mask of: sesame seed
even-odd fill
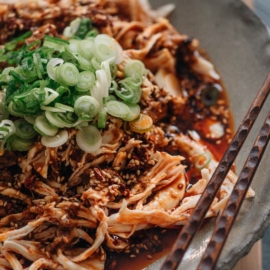
[[[152,259],[152,256],[151,255],[147,255],[148,260],[149,259]]]
[[[148,164],[153,165],[155,165],[155,161],[154,160],[150,160],[149,159]]]
[[[134,254],[130,255],[130,258],[135,258],[136,256],[137,255]]]

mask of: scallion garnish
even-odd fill
[[[82,92],[90,91],[91,87],[94,85],[95,81],[95,74],[90,71],[84,71],[79,74],[78,81],[75,87],[77,91]]]
[[[113,116],[118,117],[124,119],[128,116],[129,112],[129,109],[127,105],[121,102],[112,100],[106,103],[106,108],[108,109],[108,113]]]
[[[137,60],[132,60],[128,61],[124,68],[124,72],[126,76],[131,77],[141,77],[146,74],[146,70],[144,65],[141,61]]]
[[[76,141],[79,147],[84,151],[88,153],[93,153],[99,149],[101,145],[102,140],[101,135],[98,129],[93,126],[86,126],[88,127],[83,127],[83,128],[79,130],[76,136]]]
[[[56,81],[60,83],[61,85],[74,86],[78,83],[79,77],[79,72],[77,68],[74,64],[70,63],[65,63],[58,67],[56,67],[55,76]]]
[[[16,130],[16,135],[21,138],[24,139],[30,139],[34,138],[37,134],[37,133],[34,128],[32,124],[28,123],[25,119],[17,119],[14,123]]]
[[[58,147],[66,143],[68,139],[68,132],[65,130],[61,130],[54,136],[42,136],[41,138],[41,142],[44,146],[49,147]]]
[[[212,156],[210,152],[206,151],[208,152],[205,152],[199,155],[194,158],[194,167],[199,170],[201,170],[207,166],[210,162],[212,160]]]
[[[75,112],[77,115],[79,119],[88,121],[93,119],[98,113],[100,109],[100,105],[98,101],[94,98],[90,96],[80,96],[75,102],[74,106]]]
[[[55,80],[55,70],[56,66],[60,65],[64,63],[64,60],[60,58],[52,58],[48,63],[46,68],[48,76],[53,80]]]
[[[20,38],[9,43],[6,48],[0,51],[0,60],[16,66],[4,69],[0,75],[0,86],[6,98],[0,104],[0,151],[6,142],[9,149],[27,151],[34,142],[34,138],[38,134],[42,136],[41,141],[46,147],[57,147],[65,143],[68,139],[67,128],[78,128],[76,139],[78,146],[84,151],[91,153],[95,152],[101,146],[101,135],[98,129],[90,124],[95,123],[100,130],[106,128],[108,115],[120,118],[125,121],[133,121],[130,125],[132,130],[143,133],[149,130],[149,126],[139,129],[134,128],[134,121],[141,120],[139,102],[141,95],[141,85],[146,72],[143,63],[138,60],[128,60],[124,67],[125,78],[117,79],[117,65],[123,59],[121,47],[114,39],[105,34],[98,35],[92,27],[91,21],[86,18],[78,18],[71,22],[70,26],[65,29],[64,34],[70,41],[45,35],[44,42],[36,41],[28,45]],[[9,113],[15,120],[15,126],[11,120],[3,120],[9,117]]]
[[[152,127],[153,123],[153,122],[152,118],[148,115],[144,114],[140,114],[140,116],[136,119],[130,122],[129,123],[130,128],[135,132],[140,133],[144,133],[150,131]]]

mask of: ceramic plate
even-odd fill
[[[176,4],[176,10],[170,15],[170,20],[178,31],[199,39],[201,47],[207,51],[222,77],[228,93],[235,121],[235,128],[239,125],[267,75],[270,70],[270,44],[267,30],[260,20],[243,4],[237,0],[218,1],[206,0],[201,1],[195,0],[177,0],[173,1],[159,0],[151,0],[151,4],[155,7],[171,2]],[[269,164],[270,154],[270,146],[268,146],[252,184],[256,194],[255,198],[246,200],[223,250],[216,269],[224,270],[231,269],[239,259],[248,253],[254,243],[263,236],[264,231],[270,220],[270,168]],[[211,224],[207,225],[196,237],[188,251],[179,269],[195,269],[198,264],[211,235]],[[270,108],[270,102],[269,97],[254,126],[237,159],[236,164],[238,174],[243,165],[260,128]],[[148,269],[154,270],[159,269],[163,259],[151,265]]]

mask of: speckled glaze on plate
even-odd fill
[[[212,61],[220,73],[227,90],[234,117],[236,129],[240,124],[256,94],[270,70],[270,41],[268,33],[262,22],[239,0],[214,1],[210,0],[177,0],[173,1],[159,0],[151,0],[152,7],[158,7],[169,2],[176,4],[176,9],[169,18],[171,22],[179,32],[184,33],[199,40],[202,48],[207,51]],[[243,205],[216,267],[217,270],[223,270],[232,269],[236,262],[249,252],[253,244],[262,237],[264,232],[270,221],[270,144],[267,149],[252,183],[252,187],[256,193],[255,198],[246,200]],[[182,262],[179,269],[191,270],[196,269],[202,255],[211,235],[212,222],[199,232],[196,236]],[[237,170],[238,174],[243,165],[260,128],[270,108],[270,98],[269,96],[255,124],[236,161]],[[163,258],[149,266],[147,270],[158,270],[162,264]]]

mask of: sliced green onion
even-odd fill
[[[91,62],[93,66],[95,69],[96,70],[100,70],[101,68],[101,62],[95,57],[94,56],[91,60]]]
[[[137,104],[127,104],[126,102],[127,107],[128,105],[129,111],[129,112],[126,118],[123,118],[123,120],[128,121],[132,121],[137,118],[140,114],[140,106]]]
[[[55,51],[64,52],[65,50],[66,45],[70,44],[69,43],[68,41],[62,39],[49,36],[45,36],[43,46],[46,47],[54,49]]]
[[[24,41],[24,40],[32,35],[32,32],[31,31],[27,31],[27,32],[20,36],[7,43],[6,42],[5,49],[5,50],[10,51],[15,50],[17,46],[20,41]]]
[[[16,132],[16,128],[14,124],[11,120],[2,120],[0,124],[0,140],[2,141],[6,141],[7,138]]]
[[[19,74],[13,70],[10,70],[10,74],[17,83],[23,84],[24,83],[24,79],[19,75],[21,74]],[[16,71],[18,71],[17,69]]]
[[[29,123],[33,125],[34,124],[37,117],[38,116],[40,115],[26,115],[28,116],[24,116],[24,119]]]
[[[55,108],[56,108],[69,112],[74,112],[74,108],[70,106],[63,104],[59,103],[55,103]]]
[[[94,37],[96,37],[99,33],[97,29],[93,29],[91,30],[87,33],[86,34],[84,38],[86,39]]]
[[[80,73],[79,76],[78,82],[75,87],[77,91],[82,92],[89,91],[92,86],[94,85],[95,81],[95,75],[90,71],[84,71]]]
[[[91,60],[93,58],[94,54],[95,47],[94,46],[94,42],[89,40],[83,40],[79,42],[78,43],[78,53],[85,58],[89,60]]]
[[[77,119],[74,115],[74,114],[70,112],[62,113],[53,112],[46,110],[45,113],[45,115],[50,124],[56,127],[62,128],[66,127],[70,127],[70,128],[77,124]]]
[[[82,56],[80,55],[78,55],[78,61],[80,65],[81,66],[79,66],[82,70],[95,72],[96,69],[93,66],[90,60],[88,60]]]
[[[144,133],[150,131],[153,125],[153,121],[151,117],[145,114],[140,114],[139,118],[136,119],[130,122],[129,123],[130,129],[135,132],[143,134]]]
[[[52,58],[48,63],[46,68],[48,75],[51,79],[55,80],[55,67],[58,65],[60,65],[64,63],[64,60],[60,58]]]
[[[37,117],[35,121],[34,126],[35,131],[44,136],[54,136],[58,132],[58,128],[51,126],[47,119],[44,115],[41,115]]]
[[[3,120],[8,118],[9,114],[9,113],[6,108],[4,102],[0,102],[0,122]]]
[[[109,59],[104,61],[100,64],[100,68],[105,72],[107,78],[107,82],[110,87],[112,80],[112,79],[110,67],[110,62],[114,61],[112,60],[114,59]]]
[[[24,139],[29,139],[34,138],[37,134],[32,124],[28,123],[25,119],[17,119],[14,123],[14,124],[16,128],[16,135],[21,138]]]
[[[140,86],[141,86],[142,81],[140,77],[127,77],[119,82],[121,86],[121,90],[115,89],[115,91],[116,95],[125,101],[129,103],[134,104],[138,103],[140,100],[142,91]]]
[[[33,56],[33,60],[37,73],[38,76],[41,80],[42,78],[43,73],[44,75],[44,69],[41,61],[40,54],[38,53],[34,53]]]
[[[146,70],[144,64],[139,60],[129,60],[126,64],[124,68],[124,74],[129,77],[137,76],[141,77],[145,75],[146,74]]]
[[[121,87],[121,90],[116,89],[115,92],[116,95],[123,100],[127,102],[132,101],[134,97],[135,93],[134,95],[134,91],[130,86],[129,88],[125,88]]]
[[[101,106],[103,103],[103,95],[101,85],[99,81],[96,81],[95,85],[92,88],[90,92],[91,92],[91,96],[95,98],[99,103]]]
[[[121,102],[112,100],[106,103],[106,108],[108,109],[108,113],[113,116],[118,117],[123,119],[127,117],[129,113],[129,109],[128,106]]]
[[[0,74],[0,81],[3,85],[4,82],[6,84],[10,82],[12,78],[10,75],[6,74]]]
[[[117,99],[114,95],[110,95],[107,97],[107,101],[106,102],[113,100],[117,100]]]
[[[8,108],[9,112],[14,115],[20,115],[22,116],[32,114],[37,114],[40,109],[40,105],[45,99],[45,93],[39,88],[35,88],[25,91],[23,91],[19,94],[13,96],[12,99],[12,105],[10,101]]]
[[[41,138],[41,142],[44,146],[49,147],[58,147],[64,144],[68,141],[68,132],[65,130],[60,130],[56,135],[52,136],[42,136]]]
[[[96,72],[96,76],[97,80],[100,84],[100,89],[102,98],[103,97],[108,97],[109,93],[109,86],[106,74],[104,70],[97,70]]]
[[[78,132],[76,136],[76,141],[80,149],[88,153],[93,153],[97,151],[100,147],[102,142],[102,138],[100,133],[98,129],[93,126],[86,126],[88,127],[84,127],[80,130]]]
[[[107,108],[103,107],[99,112],[98,117],[98,128],[103,129],[106,127],[107,117]]]
[[[95,48],[95,54],[96,56],[101,62],[107,60],[111,58],[116,58],[118,55],[118,44],[114,39],[109,36],[105,34],[99,34],[101,35],[96,36],[94,40]]]
[[[64,61],[65,62],[75,64],[77,67],[78,63],[78,62],[76,54],[73,54],[67,51],[63,52],[62,52],[60,56],[61,56],[61,57]]]
[[[41,103],[40,108],[41,110],[46,111],[58,113],[65,113],[66,111],[64,109],[51,106],[46,106],[42,104]]]
[[[25,71],[20,68],[17,68],[17,72],[20,76],[24,82],[24,83],[27,82],[25,83],[30,83],[37,79],[38,75],[37,77],[37,69]],[[40,79],[42,76],[41,74]]]
[[[32,57],[25,57],[27,58],[23,58],[21,62],[22,69],[25,71],[32,70],[34,66],[33,60]]]
[[[74,64],[69,63],[65,63],[60,66],[56,68],[55,77],[56,77],[56,81],[60,83],[61,84],[69,86],[74,86],[78,83],[79,73],[78,69],[77,68]]]
[[[15,106],[13,101],[10,101],[8,105],[8,111],[11,115],[16,116],[22,116],[22,112],[18,111],[16,107],[17,106]]]
[[[80,40],[72,39],[70,40],[69,41],[69,45],[66,46],[66,50],[72,54],[78,54],[79,47],[79,43],[81,42]]]
[[[79,118],[79,119],[84,120],[90,120],[94,118],[98,113],[100,108],[100,105],[98,101],[94,98],[90,96],[80,96],[75,102],[74,106],[75,112]]]
[[[92,23],[90,19],[85,17],[84,16],[81,20],[80,24],[75,34],[75,36],[82,39],[86,37],[85,36],[90,29],[92,29]]]
[[[15,134],[13,134],[13,135],[9,137],[7,141],[7,145],[8,149],[19,151],[27,151],[31,149],[35,141],[35,139],[25,139],[21,138]]]
[[[46,87],[44,88],[45,96],[45,102],[44,100],[42,104],[44,105],[48,105],[49,104],[56,99],[59,95],[59,93],[58,93],[52,89]]]
[[[204,86],[203,87],[200,94],[201,100],[204,105],[208,107],[214,106],[217,102],[220,94],[220,87],[218,84],[214,84],[210,85],[208,84]]]
[[[70,25],[66,27],[65,28],[63,32],[63,35],[68,38],[72,38],[75,35],[79,28],[81,22],[81,18],[76,18],[75,20],[71,21]]]
[[[113,80],[111,83],[111,85],[109,89],[109,93],[113,93],[118,89],[118,85],[116,81]]]
[[[210,152],[204,152],[204,153],[195,157],[194,162],[194,167],[199,170],[201,170],[206,167],[207,167],[207,166],[210,162],[212,160],[212,156]]]

